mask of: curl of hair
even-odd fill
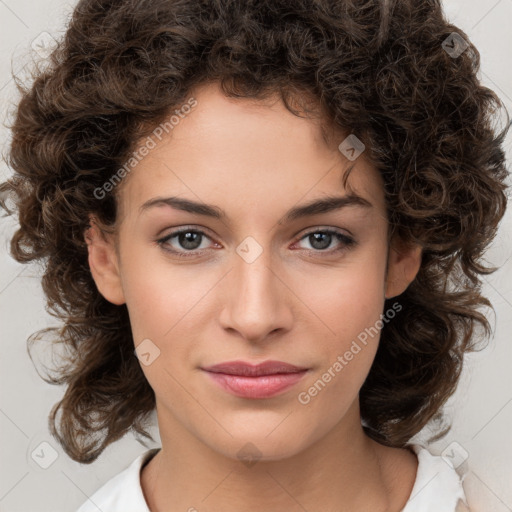
[[[488,338],[491,326],[479,308],[492,305],[481,293],[481,276],[495,271],[480,260],[495,235],[507,204],[505,155],[502,146],[506,129],[497,134],[491,120],[503,105],[494,92],[478,83],[479,53],[464,33],[445,19],[439,0],[294,0],[81,0],[75,8],[65,34],[44,69],[35,73],[29,86],[16,81],[21,95],[11,128],[12,139],[7,160],[15,174],[0,186],[1,204],[8,213],[7,197],[13,200],[21,225],[11,240],[11,253],[18,262],[45,261],[42,283],[50,314],[63,321],[63,327],[40,330],[29,338],[29,347],[50,330],[67,351],[66,360],[46,382],[66,385],[65,394],[49,414],[50,429],[70,458],[83,463],[93,462],[107,446],[131,430],[152,439],[145,429],[148,416],[155,408],[155,397],[136,358],[126,305],[112,305],[98,292],[89,268],[85,232],[92,212],[106,230],[116,231],[118,189],[99,200],[93,192],[122,167],[139,141],[186,100],[193,87],[218,81],[227,96],[261,100],[277,94],[292,113],[299,115],[291,105],[313,97],[324,121],[356,135],[366,146],[365,156],[378,168],[384,179],[391,231],[405,243],[420,243],[424,251],[418,276],[403,294],[387,301],[386,310],[397,300],[402,307],[397,320],[384,323],[377,355],[360,393],[361,413],[367,434],[384,445],[403,446],[429,422],[439,417],[440,409],[456,388],[465,352],[476,349],[478,325]],[[470,45],[455,59],[444,50],[442,42],[455,31]]]

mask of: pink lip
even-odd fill
[[[257,365],[253,365],[242,361],[233,361],[202,368],[213,380],[225,390],[239,397],[257,399],[269,398],[283,392],[301,380],[308,369],[299,367],[279,361],[266,361]]]

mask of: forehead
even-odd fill
[[[290,204],[303,202],[326,195],[341,194],[352,191],[370,200],[378,210],[384,211],[383,181],[379,172],[364,157],[364,152],[352,162],[337,149],[348,133],[329,131],[330,141],[325,140],[320,120],[299,117],[291,113],[277,97],[263,101],[251,99],[226,97],[215,83],[194,89],[190,95],[198,102],[187,114],[175,118],[178,122],[159,139],[155,138],[150,151],[132,170],[122,188],[121,201],[123,210],[132,212],[153,196],[178,195],[199,201],[221,205],[227,211],[232,204],[259,210],[272,209],[270,203]],[[349,186],[345,189],[342,183],[343,175],[351,168]]]

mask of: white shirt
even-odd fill
[[[418,459],[418,467],[415,482],[407,503],[401,512],[458,512],[465,509],[466,499],[461,479],[449,461],[445,461],[442,457],[433,455],[426,449],[420,445],[410,444]],[[109,480],[98,490],[76,512],[150,512],[142,491],[140,476],[143,465],[148,462],[161,448],[153,448],[141,454],[125,469]]]

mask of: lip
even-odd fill
[[[280,361],[266,361],[256,365],[242,361],[231,361],[200,369],[206,372],[211,379],[224,390],[239,397],[254,399],[260,399],[269,398],[282,393],[300,381],[308,371],[308,369]]]

